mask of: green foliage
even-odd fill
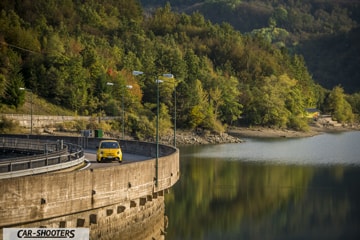
[[[140,116],[132,114],[131,113],[128,117],[127,126],[131,130],[131,134],[135,137],[140,140],[149,139],[153,139],[155,142],[155,125],[149,121],[150,120],[146,117],[141,115]]]
[[[277,126],[275,127],[284,128],[289,127],[302,130],[305,125],[304,123],[305,119],[301,119],[302,116],[306,107],[304,98],[300,89],[298,82],[294,79],[289,78],[287,75],[282,75],[278,77],[274,76],[264,78],[261,87],[256,86],[252,89],[247,89],[249,97],[248,107],[247,111],[249,115],[250,122],[256,124]]]
[[[309,131],[310,128],[308,122],[307,122],[308,120],[304,118],[302,118],[298,116],[292,116],[294,115],[290,116],[287,124],[288,128],[298,131]]]
[[[195,89],[194,93],[197,95],[193,96],[192,103],[193,105],[190,112],[189,117],[189,123],[190,123],[189,127],[192,129],[206,125],[208,125],[207,120],[207,113],[209,113],[208,109],[209,107],[207,100],[208,102],[208,96],[206,92],[204,90],[202,84],[200,80],[196,80],[194,85]]]
[[[29,28],[22,18],[18,14],[12,10],[7,11],[1,10],[0,21],[0,33],[4,36],[4,40],[9,43],[15,46],[19,49],[23,49],[29,52],[39,52],[40,48],[40,43],[38,40],[38,35],[35,29]]]
[[[189,116],[190,118],[190,123],[189,127],[192,129],[195,129],[197,125],[198,126],[205,120],[206,116],[203,112],[200,106],[198,104],[191,109]]]
[[[0,133],[3,134],[18,132],[19,132],[19,123],[13,120],[10,120],[3,116],[2,116],[0,120]]]
[[[8,105],[13,106],[17,108],[22,104],[24,103],[25,99],[25,94],[20,88],[24,87],[22,75],[15,69],[15,72],[9,76],[9,81],[11,81],[7,84],[4,96],[2,99],[2,102]]]
[[[323,103],[324,95],[321,87],[315,84],[302,57],[298,55],[292,56],[289,52],[270,44],[274,41],[288,41],[284,28],[279,24],[285,24],[291,15],[290,10],[284,6],[277,9],[272,16],[269,28],[260,30],[255,35],[243,35],[227,23],[213,24],[199,13],[188,15],[173,12],[169,3],[143,18],[142,11],[138,1],[95,0],[82,2],[69,0],[57,1],[37,0],[35,6],[30,4],[14,5],[7,1],[6,7],[2,3],[0,33],[3,38],[0,53],[0,85],[5,87],[0,91],[1,103],[18,107],[23,106],[25,93],[19,91],[19,87],[25,87],[33,92],[35,96],[43,97],[78,114],[91,116],[120,115],[126,111],[126,131],[140,139],[153,138],[155,134],[157,91],[156,78],[164,81],[159,87],[160,113],[160,135],[168,134],[173,126],[176,95],[176,106],[177,126],[189,129],[204,128],[211,131],[224,132],[226,125],[236,124],[240,117],[245,117],[250,124],[259,124],[280,127],[305,128],[304,121],[301,117],[304,109]],[[239,1],[224,1],[236,8],[244,4]],[[130,75],[133,70],[143,71],[144,75],[136,76]],[[176,78],[163,78],[162,73],[172,73]],[[88,127],[94,130],[100,126],[94,121]],[[128,89],[126,85],[132,85],[133,89]],[[267,34],[272,40],[266,41]],[[115,128],[120,126],[113,124]]]
[[[0,74],[0,97],[3,98],[4,98],[4,95],[6,87],[6,81],[7,81],[4,75],[2,74]]]
[[[159,114],[159,134],[162,135],[170,134],[172,131],[173,123],[172,125],[171,119],[168,108],[167,107],[165,104],[161,103],[160,105]]]
[[[346,97],[347,102],[349,102],[354,113],[359,114],[360,114],[360,92],[356,93],[355,93],[351,95],[347,96]]]
[[[186,9],[187,13],[199,13],[203,15],[214,23],[220,23],[227,22],[243,33],[260,33],[264,38],[280,47],[285,47],[296,53],[303,55],[314,79],[323,86],[330,89],[340,84],[344,87],[345,91],[351,93],[359,91],[360,85],[358,81],[359,73],[357,68],[360,64],[359,56],[360,52],[359,38],[360,6],[358,1],[329,1],[307,0],[300,1],[270,0],[242,0],[240,4],[235,4],[235,9],[226,3],[238,1],[218,1],[214,0],[204,1],[192,1],[176,0],[171,2],[174,9]],[[164,1],[141,1],[146,6],[150,5],[157,6],[162,5]]]
[[[87,123],[88,122],[81,120],[76,120],[74,126],[75,129],[80,132],[81,130],[85,130],[87,126],[86,127]]]
[[[259,35],[264,38],[267,42],[274,44],[279,47],[285,47],[287,42],[289,38],[289,33],[287,30],[280,28],[276,28],[275,26],[275,22],[273,22],[274,25],[267,28],[256,29],[251,32],[251,34],[255,35]]]
[[[343,88],[339,86],[337,86],[330,92],[327,101],[327,109],[332,115],[334,119],[334,120],[338,121],[342,123],[347,122],[351,122],[354,120],[354,116],[352,112],[351,106],[346,100]]]
[[[0,52],[0,56],[2,60],[0,64],[0,86],[1,84],[0,96],[1,102],[16,108],[23,104],[25,99],[24,98],[25,94],[18,88],[24,87],[23,78],[22,74],[20,73],[21,69],[21,57],[15,52],[10,49],[3,48]]]

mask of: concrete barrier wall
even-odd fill
[[[101,208],[119,203],[126,202],[155,194],[171,187],[178,181],[180,175],[179,162],[179,150],[168,146],[160,145],[162,154],[158,161],[158,186],[156,186],[154,181],[156,160],[152,158],[148,160],[134,163],[121,165],[114,167],[110,167],[63,173],[56,173],[6,179],[0,180],[0,227],[12,226],[10,225],[25,223],[63,216],[93,209]],[[152,154],[155,144],[128,141],[123,143],[127,148],[139,154],[146,152]],[[91,139],[92,145],[100,139]],[[72,141],[77,141],[73,137]],[[167,156],[165,153],[171,153]]]
[[[1,116],[3,116],[8,119],[14,120],[18,122],[20,126],[28,128],[32,127],[31,126],[31,121],[34,128],[42,128],[55,125],[56,124],[58,124],[71,121],[89,121],[94,117],[86,116],[55,116],[39,115],[21,114],[1,114]],[[121,117],[114,117],[102,116],[101,118],[97,116],[97,119],[102,120],[103,120],[117,119]]]

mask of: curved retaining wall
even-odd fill
[[[62,173],[54,173],[0,180],[0,228],[8,227],[74,214],[108,207],[127,202],[135,205],[143,203],[163,195],[165,190],[169,189],[178,181],[180,173],[179,164],[179,153],[178,149],[168,146],[160,145],[160,156],[158,160],[158,186],[156,186],[154,181],[156,160],[154,158],[144,161],[121,165],[114,167],[92,169],[88,169],[81,171]],[[153,156],[155,147],[154,143],[144,143],[133,141],[121,141],[125,152],[131,152],[143,155]],[[94,147],[100,139],[87,139],[90,147],[89,141]],[[71,141],[79,141],[75,137]],[[62,139],[62,137],[57,136],[56,139]],[[70,139],[63,139],[70,142]]]
[[[85,228],[89,228],[90,232],[90,240],[111,240],[115,239],[128,240],[163,240],[169,220],[165,215],[165,209],[164,196],[158,194],[154,197],[141,198],[137,200],[118,203],[105,207],[60,217],[48,219],[31,223],[18,225],[14,226],[17,228],[31,228],[35,227],[58,228],[73,228],[78,227]],[[0,233],[0,239],[2,239],[1,232]]]

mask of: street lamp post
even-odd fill
[[[158,167],[159,149],[159,84],[163,82],[162,80],[156,79],[157,89],[157,109],[156,126],[156,163],[155,167],[156,172],[155,179],[155,185],[157,188],[158,184]]]
[[[155,186],[158,187],[158,169],[159,149],[159,84],[165,81],[158,79],[156,79],[155,82],[157,85],[157,105],[156,124],[156,153],[155,172]],[[176,95],[175,97],[175,103],[174,108],[175,106],[174,121],[174,146],[176,146]],[[139,71],[134,71],[131,73],[135,76],[136,76],[144,74],[143,72]],[[165,74],[162,74],[163,77],[170,78],[174,78],[173,74],[169,73]]]
[[[176,101],[177,101],[176,96],[176,85],[174,82],[175,87],[174,85],[174,141],[173,143],[175,148],[176,146],[176,127],[177,129],[176,124],[176,119],[177,115],[176,110],[177,112],[176,105],[177,104]]]
[[[122,95],[122,140],[124,140],[125,130],[125,113],[124,100],[125,90]],[[128,89],[132,89],[133,86],[131,85],[126,85],[127,90]]]
[[[106,85],[108,86],[112,86],[110,87],[114,86],[114,83],[112,82],[107,82]],[[101,112],[103,112],[101,110],[101,106],[100,108],[100,118],[102,114]],[[110,92],[110,96],[112,96],[112,89]],[[107,113],[105,111],[104,109],[104,113]],[[99,122],[100,124],[100,119]]]
[[[24,91],[29,91],[31,94],[31,101],[30,116],[30,133],[32,136],[33,128],[33,93],[31,89],[28,89],[21,87],[20,86],[19,90]]]

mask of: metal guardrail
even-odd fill
[[[31,139],[5,138],[0,138],[0,150],[11,150],[21,152],[31,152],[33,155],[23,157],[9,158],[0,161],[0,179],[16,177],[36,174],[59,170],[78,165],[84,161],[84,150],[80,146],[68,143],[63,143],[63,141],[51,142],[47,142]]]
[[[0,138],[0,149],[12,149],[10,150],[22,151],[20,150],[36,153],[47,153],[52,152],[59,151],[62,147],[60,142],[46,142],[38,140],[33,140],[18,138],[9,138],[4,137]]]

